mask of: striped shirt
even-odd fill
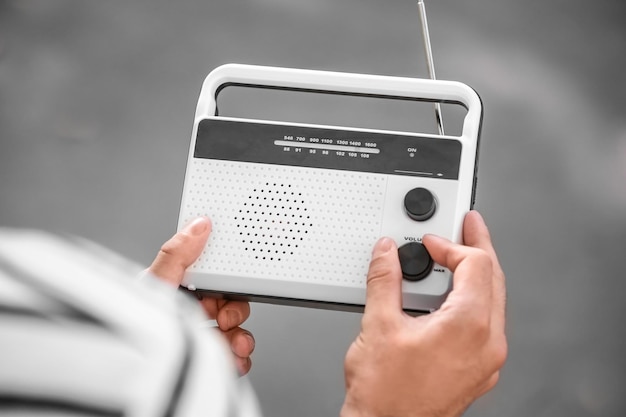
[[[227,344],[218,333],[206,328],[206,317],[196,301],[152,277],[133,279],[142,269],[120,256],[87,240],[35,231],[0,228],[0,416],[119,416],[172,417],[176,416],[255,417],[260,415],[256,398],[246,378],[238,378]]]

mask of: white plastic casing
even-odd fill
[[[361,309],[365,302],[366,277],[373,245],[381,236],[390,236],[400,246],[410,241],[420,241],[425,233],[434,233],[460,243],[463,218],[473,203],[477,150],[482,117],[482,102],[472,88],[458,82],[229,64],[213,70],[204,82],[197,107],[192,135],[178,225],[179,229],[197,216],[209,216],[213,223],[213,230],[205,251],[189,269],[185,285],[192,290],[211,292],[225,297],[339,309]],[[225,120],[241,123],[261,123],[280,126],[318,126],[282,122],[238,119],[216,116],[216,98],[222,88],[229,85],[253,86],[425,100],[461,103],[467,110],[461,136],[445,136],[329,126],[323,128],[359,132],[390,133],[457,141],[461,143],[461,154],[457,179],[376,173],[300,166],[195,158],[194,153],[199,123],[207,119]],[[451,272],[436,264],[426,279],[415,282],[403,280],[403,308],[412,311],[431,311],[440,307],[451,288]],[[432,191],[437,203],[435,215],[427,221],[417,222],[407,216],[403,203],[405,193],[418,186]]]

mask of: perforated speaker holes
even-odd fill
[[[289,256],[293,256],[306,237],[308,230],[313,224],[301,192],[293,191],[291,184],[275,183],[266,182],[264,188],[255,188],[238,211],[238,215],[234,217],[240,237],[246,251],[251,252],[256,260],[280,261]]]

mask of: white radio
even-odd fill
[[[482,117],[482,105],[479,97],[470,87],[458,82],[229,64],[213,70],[204,82],[198,103],[191,141],[179,219],[179,228],[198,216],[209,216],[213,223],[213,231],[203,254],[189,270],[186,285],[189,289],[229,298],[343,309],[362,309],[365,301],[366,276],[373,246],[382,235],[393,238],[398,243],[403,275],[403,307],[410,311],[432,311],[441,305],[451,288],[451,272],[433,262],[420,240],[425,233],[432,233],[460,242],[463,218],[474,204],[478,146]],[[457,136],[281,122],[274,120],[256,120],[218,116],[216,103],[220,90],[229,85],[310,92],[461,104],[467,109],[461,134]]]

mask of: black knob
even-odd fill
[[[436,201],[434,195],[428,190],[424,188],[414,188],[405,195],[404,202],[405,210],[410,218],[417,221],[426,221],[434,215],[436,208]]]
[[[398,251],[403,278],[412,281],[418,281],[426,277],[431,271],[433,267],[433,260],[423,244],[415,242],[411,242],[400,247]]]

